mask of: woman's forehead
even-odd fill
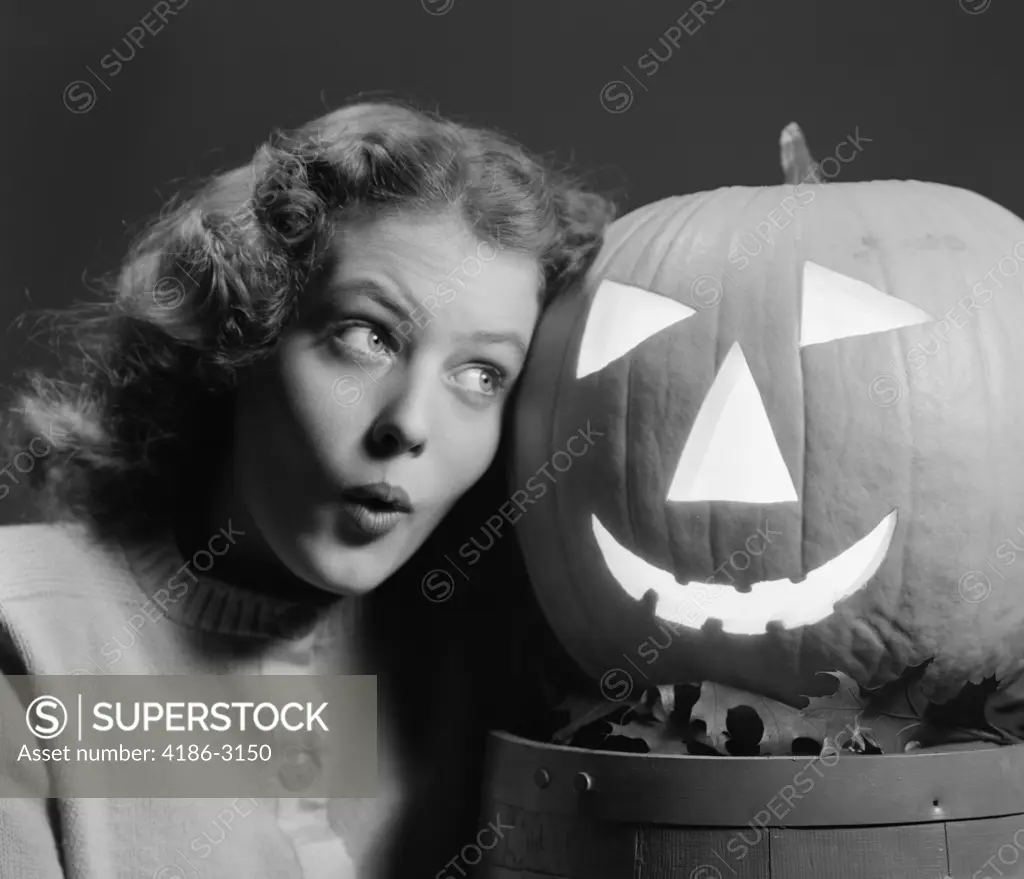
[[[539,313],[538,291],[543,280],[538,261],[530,255],[509,251],[475,237],[465,224],[456,219],[412,220],[389,218],[341,229],[337,237],[337,256],[326,290],[329,297],[343,302],[360,295],[396,312],[405,312],[413,317],[426,310],[430,321],[439,321],[455,330],[470,329],[496,333],[517,332],[528,340]]]

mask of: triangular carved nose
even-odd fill
[[[667,501],[732,501],[761,504],[797,501],[797,493],[773,431],[759,391],[738,342],[729,351],[695,419],[682,453],[667,495]]]

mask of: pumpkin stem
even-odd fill
[[[797,123],[792,122],[783,129],[780,139],[781,164],[786,184],[794,185],[804,182],[821,183],[818,173],[819,165],[813,158],[808,148],[803,132]]]

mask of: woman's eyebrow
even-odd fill
[[[518,351],[522,359],[527,359],[528,345],[521,335],[515,332],[508,333],[489,331],[477,331],[460,337],[469,341],[490,344],[503,344],[510,345]]]
[[[412,314],[418,306],[414,299],[401,289],[397,290],[397,295],[376,281],[365,279],[353,281],[343,282],[334,286],[332,293],[351,293],[362,294],[389,310],[403,320],[410,320]]]
[[[362,294],[394,313],[402,320],[410,322],[422,305],[403,289],[397,286],[395,292],[376,281],[367,278],[339,283],[332,288],[332,293],[349,293]],[[514,332],[505,332],[481,330],[460,335],[458,340],[487,344],[501,344],[510,346],[516,350],[522,360],[526,359],[528,352],[528,344],[521,334]],[[434,316],[428,312],[427,321]]]

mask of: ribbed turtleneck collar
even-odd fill
[[[127,562],[139,584],[148,597],[163,608],[167,617],[180,624],[210,632],[241,635],[293,638],[313,628],[341,602],[350,602],[355,599],[340,599],[334,602],[300,600],[296,601],[227,583],[214,577],[217,560],[202,552],[187,563],[178,548],[172,533],[168,532],[161,537],[136,545],[122,545]],[[197,566],[210,565],[205,572]]]

